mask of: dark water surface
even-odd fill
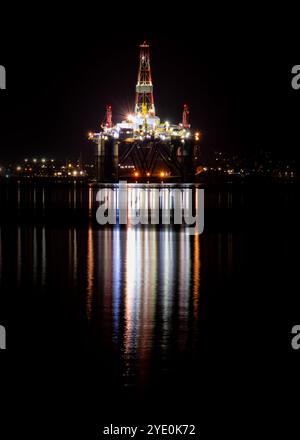
[[[0,248],[1,321],[7,325],[9,347],[16,359],[15,367],[22,364],[29,376],[37,378],[46,364],[50,386],[52,374],[60,372],[69,396],[80,397],[80,403],[97,421],[98,409],[90,396],[106,405],[103,415],[113,410],[132,416],[151,406],[154,415],[165,407],[184,414],[196,414],[200,403],[205,401],[204,415],[219,407],[226,408],[228,396],[241,403],[259,392],[262,399],[276,395],[276,388],[270,378],[270,372],[276,370],[279,356],[290,356],[289,331],[297,319],[295,284],[298,270],[295,256],[299,247],[299,219],[297,208],[299,192],[296,185],[229,185],[205,188],[205,229],[202,235],[187,235],[184,228],[171,226],[145,227],[101,227],[94,221],[95,190],[86,185],[1,184]],[[135,403],[133,414],[126,406],[131,398]]]

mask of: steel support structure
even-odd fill
[[[155,116],[155,110],[153,92],[152,76],[151,75],[150,60],[149,45],[145,42],[140,45],[140,51],[139,66],[136,90],[135,110],[135,114],[142,114],[145,112],[151,116]]]

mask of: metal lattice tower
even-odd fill
[[[155,116],[155,111],[153,93],[153,89],[151,73],[150,62],[149,45],[145,42],[140,45],[140,59],[139,66],[138,77],[136,89],[135,114],[142,114],[146,112],[151,116]]]

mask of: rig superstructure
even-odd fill
[[[152,77],[151,72],[149,46],[145,41],[140,46],[139,68],[136,88],[135,107],[133,113],[129,113],[123,121],[113,124],[111,105],[107,105],[105,120],[102,124],[99,133],[89,132],[89,138],[97,144],[96,165],[98,182],[110,182],[117,181],[121,174],[130,174],[126,177],[142,178],[173,177],[185,181],[192,180],[197,159],[200,137],[200,133],[192,131],[189,121],[189,107],[185,103],[183,107],[182,121],[178,124],[172,124],[167,121],[162,123],[156,114],[154,102]]]

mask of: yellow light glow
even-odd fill
[[[162,170],[162,172],[160,172],[160,176],[163,177],[165,176],[165,174]]]
[[[147,174],[148,178],[150,175],[150,173],[148,171]]]
[[[139,177],[139,173],[137,172],[135,172],[134,175],[135,177]]]

